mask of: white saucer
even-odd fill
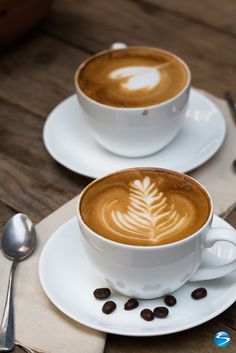
[[[44,126],[43,137],[45,145],[48,151],[55,160],[72,171],[94,178],[99,177],[111,172],[125,168],[134,167],[160,167],[172,169],[182,172],[187,172],[201,165],[214,155],[223,142],[225,135],[225,122],[222,114],[215,104],[204,95],[191,88],[189,106],[184,124],[180,132],[174,140],[165,148],[154,155],[143,158],[127,158],[118,156],[109,152],[102,147],[93,139],[87,126],[83,119],[81,108],[75,95],[68,98],[58,105],[50,114]]]
[[[215,317],[228,308],[236,300],[236,271],[220,279],[201,282],[189,282],[174,293],[178,301],[175,307],[169,308],[170,312],[166,319],[155,319],[151,322],[144,321],[140,316],[140,311],[144,308],[153,308],[163,304],[163,299],[147,300],[140,300],[140,306],[132,311],[124,311],[123,306],[128,299],[114,292],[110,298],[117,303],[117,308],[112,314],[108,315],[103,314],[101,309],[104,302],[94,299],[93,292],[97,287],[108,287],[105,282],[99,278],[87,259],[81,247],[80,233],[76,217],[74,217],[58,229],[47,242],[41,254],[39,265],[39,275],[43,289],[52,302],[65,314],[75,320],[87,326],[98,330],[115,334],[134,336],[151,336],[168,334],[188,329],[201,324]],[[211,263],[213,256],[221,262],[227,262],[232,258],[236,257],[236,248],[225,242],[218,242],[211,250],[207,250]],[[191,293],[196,287],[205,286],[208,292],[207,297],[198,301],[191,299]],[[230,227],[230,225],[215,215],[213,225],[220,227]],[[204,257],[207,263],[208,254]]]

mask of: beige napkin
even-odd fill
[[[37,248],[34,254],[28,259],[18,265],[16,271],[14,291],[15,313],[16,339],[24,344],[35,347],[50,353],[76,353],[80,352],[93,353],[100,353],[104,351],[105,338],[105,334],[96,331],[79,324],[66,316],[57,309],[49,300],[44,293],[39,282],[38,271],[38,262],[41,251],[44,245],[52,233],[63,223],[75,215],[75,208],[77,197],[72,200],[42,221],[37,226]],[[4,303],[8,277],[10,269],[10,262],[0,254],[0,318],[2,312]]]
[[[38,262],[41,251],[46,241],[55,230],[66,221],[75,215],[75,208],[77,197],[69,202],[45,219],[37,225],[38,243],[37,249],[33,256],[21,263],[16,270],[15,283],[15,298],[16,338],[25,344],[37,347],[51,353],[76,353],[80,352],[93,353],[103,352],[105,340],[105,334],[97,332],[91,329],[85,327],[68,318],[57,309],[47,298],[40,286],[38,275]],[[224,143],[219,152],[209,161],[194,171],[189,174],[204,184],[213,197],[216,213],[220,213],[229,207],[236,199],[236,175],[231,168],[232,162],[236,157],[236,127],[234,126],[232,118],[225,102],[217,98],[207,94],[219,107],[224,114],[227,126],[227,135]],[[10,262],[0,255],[0,317],[2,312],[4,303],[8,277],[10,268]]]
[[[233,170],[232,165],[233,160],[236,159],[236,125],[234,124],[232,116],[227,104],[223,99],[219,99],[212,95],[203,91],[200,91],[213,101],[216,104],[223,114],[226,122],[226,138],[220,150],[208,161],[203,165],[190,173],[188,174],[196,179],[206,187],[212,197],[215,211],[216,214],[220,214],[236,201],[236,171]]]

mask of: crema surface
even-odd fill
[[[185,86],[188,80],[188,74],[186,68],[176,57],[157,49],[147,48],[129,48],[127,49],[115,50],[96,56],[88,61],[81,69],[78,76],[78,83],[81,89],[87,96],[96,101],[103,104],[116,107],[125,107],[129,108],[136,107],[145,107],[161,103],[170,99],[177,95]]]
[[[208,218],[210,211],[210,201],[205,191],[197,184],[193,181],[181,175],[166,171],[155,171],[155,169],[148,169],[143,171],[137,170],[119,172],[104,178],[96,182],[85,192],[81,201],[81,212],[84,222],[95,232],[104,237],[114,241],[131,245],[148,246],[162,245],[178,241],[191,235],[203,226]]]

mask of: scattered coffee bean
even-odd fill
[[[205,288],[201,287],[196,289],[191,293],[192,298],[196,300],[201,299],[207,296],[207,290]]]
[[[138,301],[136,299],[132,298],[128,300],[124,305],[124,309],[127,310],[131,310],[137,308],[139,305]]]
[[[154,309],[154,313],[155,317],[160,318],[166,318],[168,316],[169,312],[168,308],[164,307],[157,307]]]
[[[174,296],[170,295],[166,295],[164,298],[164,301],[166,305],[170,307],[174,306],[177,302],[176,298]]]
[[[97,288],[93,293],[96,299],[107,299],[111,294],[111,292],[109,288]]]
[[[105,302],[102,308],[103,313],[108,314],[112,313],[116,308],[116,303],[112,301],[108,301],[106,302]]]
[[[154,313],[149,309],[143,309],[140,314],[140,315],[144,320],[148,321],[152,321],[154,318]]]

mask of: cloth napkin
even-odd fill
[[[190,173],[188,174],[200,182],[209,192],[213,200],[213,202],[215,213],[219,215],[232,205],[236,200],[236,170],[235,172],[232,166],[232,162],[236,159],[236,127],[227,104],[223,99],[220,99],[204,91],[199,91],[204,94],[216,104],[223,114],[226,122],[226,135],[224,143],[216,154],[208,161],[203,165]]]
[[[42,221],[36,226],[38,243],[36,251],[30,258],[19,264],[16,270],[15,283],[14,289],[16,336],[17,340],[28,345],[39,348],[43,351],[53,353],[76,353],[84,351],[87,353],[99,353],[103,351],[105,342],[106,335],[88,328],[72,320],[59,311],[49,300],[44,293],[41,287],[38,276],[38,263],[40,254],[44,245],[53,232],[61,225],[75,215],[75,210],[77,199],[76,197]],[[236,175],[233,171],[232,166],[232,162],[236,157],[236,130],[229,109],[224,101],[204,92],[216,104],[223,113],[227,126],[227,135],[223,145],[214,157],[203,165],[189,174],[203,184],[209,191],[213,199],[216,213],[218,214],[227,209],[232,203],[236,201]],[[2,312],[5,299],[8,277],[10,269],[10,262],[0,254],[0,317]]]
[[[105,334],[86,327],[76,322],[69,318],[57,309],[49,300],[44,293],[39,282],[38,269],[38,261],[43,247],[50,236],[56,229],[66,221],[75,215],[75,211],[77,199],[76,197],[46,218],[36,226],[37,236],[37,247],[35,252],[29,258],[18,264],[15,275],[14,290],[15,318],[16,340],[26,345],[37,348],[34,352],[51,353],[76,353],[80,352],[93,353],[100,353],[104,351],[105,338]],[[5,298],[8,278],[11,262],[5,258],[0,253],[0,318],[3,309]]]

